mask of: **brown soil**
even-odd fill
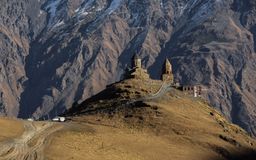
[[[4,141],[10,139],[20,136],[21,136],[24,131],[23,123],[19,121],[9,118],[6,118],[2,117],[0,119],[0,141]]]

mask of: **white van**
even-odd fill
[[[52,121],[57,122],[65,122],[66,120],[66,118],[64,117],[56,117],[52,119]]]

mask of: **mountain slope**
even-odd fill
[[[228,122],[222,115],[211,107],[200,98],[195,98],[175,88],[168,86],[160,96],[153,95],[163,86],[161,81],[130,79],[113,84],[103,91],[93,97],[86,100],[81,105],[75,106],[66,113],[68,121],[60,123],[45,121],[41,122],[35,121],[33,122],[0,118],[0,128],[2,132],[0,134],[0,159],[10,159],[20,157],[20,159],[113,159],[130,159],[147,160],[160,159],[195,160],[199,159],[216,160],[251,160],[255,159],[256,151],[256,141],[252,138],[241,128]]]
[[[47,114],[62,113],[66,108],[70,108],[74,102],[79,102],[102,90],[106,85],[119,79],[134,53],[138,53],[143,59],[144,66],[148,68],[153,78],[158,78],[161,72],[160,66],[166,57],[171,58],[173,63],[176,78],[184,84],[194,84],[199,83],[209,86],[207,98],[212,104],[234,123],[238,124],[251,133],[255,133],[255,98],[256,94],[255,81],[255,16],[255,2],[251,0],[246,1],[232,0],[221,1],[217,0],[182,0],[176,1],[164,0],[154,1],[144,0],[140,1],[130,0],[103,0],[99,1],[89,0],[71,0],[55,1],[51,0],[31,1],[10,1],[5,0],[1,2],[1,30],[0,49],[1,53],[0,90],[1,113],[22,117],[40,117]]]
[[[194,98],[174,88],[170,88],[166,93],[159,97],[149,98],[154,93],[161,87],[161,82],[156,82],[134,79],[130,79],[111,85],[105,90],[72,109],[65,114],[72,122],[85,128],[78,131],[75,129],[56,134],[51,143],[51,147],[46,150],[50,157],[60,156],[66,158],[82,159],[81,157],[89,159],[102,159],[104,156],[107,159],[175,159],[179,160],[184,159],[207,159],[211,160],[230,159],[249,159],[254,154],[255,140],[248,136],[248,134],[238,126],[231,124],[218,112],[211,107],[200,98]],[[88,154],[77,154],[86,147]],[[63,154],[63,150],[67,151],[75,145],[77,148]],[[61,148],[52,147],[54,146],[65,146]],[[150,84],[155,84],[153,88]],[[70,142],[66,142],[67,138]]]

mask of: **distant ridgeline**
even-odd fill
[[[186,94],[193,95],[191,96],[197,97],[201,97],[204,90],[205,90],[203,86],[201,85],[180,85],[180,83],[174,81],[174,76],[172,70],[172,66],[169,60],[167,58],[164,63],[162,69],[162,74],[161,79],[162,83],[170,84],[170,86],[174,87],[182,91]],[[132,78],[145,80],[146,81],[150,80],[150,77],[146,69],[142,68],[142,60],[135,54],[132,59],[132,66],[130,69],[126,69],[126,71],[124,75],[124,79],[128,79]]]

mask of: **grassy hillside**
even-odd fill
[[[69,110],[65,115],[70,120],[65,123],[35,122],[17,121],[6,119],[0,119],[0,142],[7,138],[11,139],[23,133],[23,125],[27,126],[26,134],[15,141],[25,143],[26,149],[21,151],[18,144],[12,144],[11,141],[7,144],[14,147],[5,151],[2,155],[0,149],[0,156],[14,156],[17,155],[25,157],[54,160],[103,160],[189,160],[253,160],[255,156],[256,143],[255,139],[251,138],[246,132],[239,127],[230,123],[218,112],[212,108],[202,99],[198,98],[194,98],[174,88],[168,89],[166,93],[160,96],[153,96],[161,87],[161,81],[149,81],[147,82],[133,79],[120,82],[107,87],[104,91]],[[27,140],[22,140],[22,137],[29,137]],[[26,151],[25,156],[23,151]]]
[[[145,97],[157,91],[161,86],[159,81],[155,88],[142,81],[138,80],[126,80],[108,87],[106,90],[86,101],[79,106],[70,110],[67,114],[72,121],[68,129],[58,133],[52,137],[51,147],[46,150],[48,157],[60,157],[62,159],[132,159],[151,160],[164,159],[178,159],[182,160],[193,159],[237,159],[241,154],[243,158],[254,153],[256,141],[249,136],[246,132],[239,127],[231,124],[219,113],[210,107],[206,102],[199,98],[194,98],[174,88],[169,91],[163,96],[150,100],[142,100],[138,97]],[[75,122],[77,127],[73,127]],[[72,148],[72,152],[67,151]]]
[[[14,138],[19,136],[23,133],[24,129],[22,122],[8,118],[0,117],[0,142],[3,141]]]

